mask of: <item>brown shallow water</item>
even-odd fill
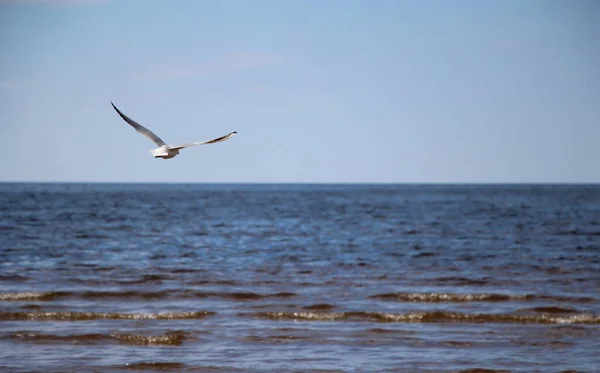
[[[600,255],[600,186],[565,186],[280,185],[212,185],[0,184],[0,372],[133,372],[140,371],[181,372],[600,372]]]

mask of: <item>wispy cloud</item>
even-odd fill
[[[29,84],[23,81],[9,80],[0,80],[0,88],[20,88],[28,86]]]
[[[29,4],[36,3],[56,5],[68,5],[89,4],[95,4],[106,3],[111,0],[0,0],[0,4]]]
[[[179,78],[199,78],[221,74],[229,72],[248,70],[261,68],[276,65],[281,62],[281,57],[273,54],[261,54],[247,53],[245,54],[233,54],[214,61],[172,65],[171,66],[153,67],[148,68],[141,72],[135,74],[131,77],[136,80],[170,79]]]
[[[274,92],[274,87],[267,85],[252,85],[244,88],[244,92],[249,93],[255,95],[265,95],[270,94]]]

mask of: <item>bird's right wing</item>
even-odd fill
[[[176,150],[181,149],[192,146],[208,144],[211,144],[227,140],[237,134],[237,130],[226,135],[212,140],[200,142],[189,143],[170,147],[171,149]]]
[[[122,118],[124,120],[136,130],[136,131],[155,143],[160,147],[166,145],[164,141],[151,131],[128,117],[124,114],[111,102],[111,104],[113,107]]]

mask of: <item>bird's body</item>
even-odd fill
[[[173,146],[174,145],[168,145],[161,139],[151,131],[125,115],[111,102],[113,107],[122,118],[138,132],[156,144],[159,148],[148,150],[156,158],[168,159],[173,158],[179,154],[179,150],[187,147],[214,143],[224,141],[238,133],[236,131],[232,132],[227,135],[212,140],[201,142],[196,142]]]
[[[149,150],[154,156],[155,158],[159,158],[168,159],[172,158],[179,154],[179,149],[172,149],[170,148],[166,145],[165,145],[158,148]]]

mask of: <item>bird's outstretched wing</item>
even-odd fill
[[[166,145],[164,141],[151,131],[133,120],[124,114],[111,102],[111,104],[116,111],[122,118],[124,120],[130,125],[138,132],[147,138],[155,143],[160,147]]]
[[[198,145],[211,144],[227,140],[237,134],[237,130],[226,135],[212,140],[201,142],[197,142],[184,144],[170,147],[170,149],[176,150],[184,148]]]

